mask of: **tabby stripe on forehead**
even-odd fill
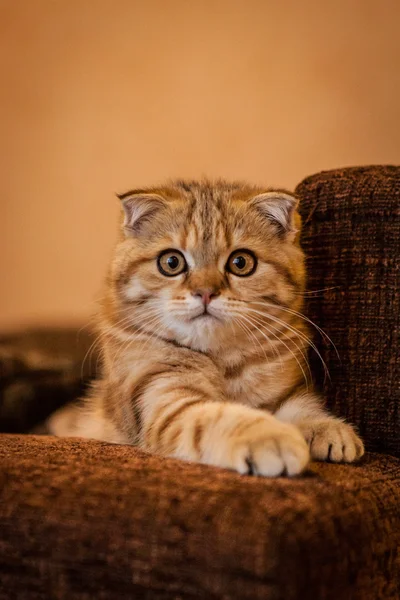
[[[194,211],[195,207],[195,200],[193,199],[189,203],[185,217],[186,223],[182,230],[180,237],[180,245],[182,250],[186,250],[187,245],[186,242],[188,237]]]
[[[196,202],[194,198],[192,198],[190,203],[188,209],[186,216],[187,221],[190,222],[192,218],[195,209],[196,203]]]
[[[226,245],[228,248],[232,246],[232,234],[229,228],[227,221],[226,222],[224,218],[223,225],[223,233],[224,231]]]

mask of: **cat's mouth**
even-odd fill
[[[205,308],[204,306],[204,310],[190,319],[191,321],[202,320],[215,320],[220,321],[221,319],[214,314],[210,313],[206,306]]]

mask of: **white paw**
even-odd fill
[[[245,418],[232,419],[233,415],[226,415],[226,421],[219,424],[219,433],[217,441],[215,435],[216,431],[210,433],[209,439],[204,441],[205,450],[201,461],[213,465],[235,470],[242,474],[251,474],[268,477],[274,477],[285,474],[291,476],[300,474],[308,464],[310,456],[308,447],[302,435],[295,426],[281,423],[269,415],[264,416],[255,411],[251,411],[252,415]]]
[[[360,458],[364,453],[364,445],[352,426],[337,419],[332,418],[300,423],[297,425],[309,445],[312,458],[318,460],[328,460],[334,462],[345,462],[350,463]]]

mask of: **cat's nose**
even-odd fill
[[[206,306],[210,303],[212,299],[220,295],[220,292],[215,290],[207,289],[201,289],[192,292],[192,296],[201,298],[203,304]]]

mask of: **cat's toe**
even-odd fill
[[[255,474],[266,477],[276,477],[285,473],[285,464],[283,459],[273,447],[269,449],[265,447],[260,446],[254,449],[253,454],[253,459],[255,467]]]
[[[256,468],[258,474],[267,477],[274,477],[282,475],[294,476],[300,474],[308,464],[310,456],[308,447],[303,438],[299,435],[298,431],[290,426],[271,435],[263,439],[253,442],[253,448],[252,453]]]
[[[352,463],[363,455],[364,449],[363,443],[354,430],[352,426],[336,419],[330,419],[307,424],[303,432],[310,445],[310,450],[312,458],[317,460],[334,462],[336,463],[343,462]]]
[[[310,460],[310,454],[309,449],[306,443],[300,442],[296,435],[296,437],[288,442],[286,439],[281,439],[279,443],[280,447],[280,451],[283,457],[285,465],[285,470],[288,476],[299,475],[307,466]]]
[[[213,439],[211,430],[209,442],[205,447],[202,457],[202,462],[209,464],[234,470],[241,474],[269,477],[277,477],[283,475],[293,476],[301,473],[306,467],[310,458],[309,448],[304,438],[298,428],[292,425],[279,422],[271,415],[260,414],[255,411],[242,409],[237,416],[237,410],[228,413],[231,419],[226,421],[226,429],[222,428],[220,423],[218,429],[214,430],[218,432],[218,436]]]
[[[343,446],[343,461],[350,463],[355,461],[359,459],[363,456],[364,452],[364,445],[362,441],[351,427],[351,431],[347,438]]]

